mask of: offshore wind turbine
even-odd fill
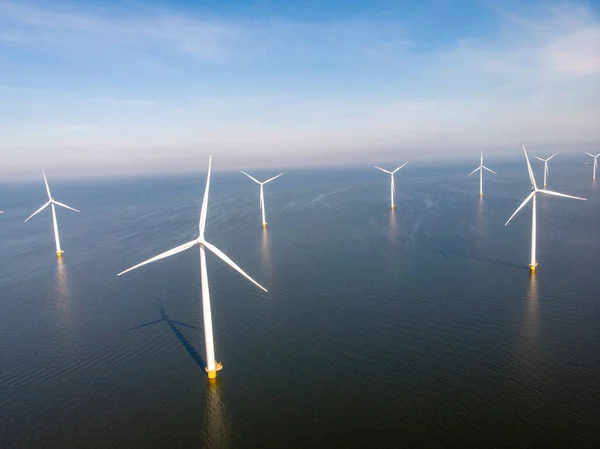
[[[600,153],[596,155],[586,152],[586,154],[594,158],[593,173],[593,180],[596,180],[596,171],[598,167],[598,158],[600,155]]]
[[[268,291],[247,274],[226,255],[216,247],[205,240],[204,234],[205,230],[207,214],[207,208],[211,170],[211,157],[209,157],[209,163],[205,191],[200,214],[199,225],[199,235],[196,239],[169,250],[136,265],[118,274],[118,276],[142,266],[161,259],[168,257],[186,250],[198,244],[200,251],[201,285],[206,355],[206,360],[207,366],[205,369],[210,380],[216,378],[216,372],[222,369],[222,364],[215,361],[215,356],[212,321],[210,299],[206,262],[205,247],[223,261],[257,286],[266,292]]]
[[[408,161],[403,164],[392,171],[389,171],[377,166],[373,166],[376,168],[388,174],[390,174],[391,178],[391,209],[395,209],[394,199],[395,187],[394,178],[394,174],[399,170],[405,166],[410,161]]]
[[[35,215],[37,214],[50,205],[51,206],[53,221],[54,232],[56,248],[56,253],[58,257],[61,257],[64,252],[61,248],[56,215],[55,205],[63,207],[67,209],[72,210],[76,212],[80,212],[80,211],[64,204],[54,200],[51,194],[44,170],[42,170],[49,201],[42,206],[26,219],[25,222],[26,222]]]
[[[535,271],[537,266],[536,253],[536,193],[542,193],[562,197],[580,200],[586,200],[586,199],[538,188],[535,179],[524,144],[523,149],[525,155],[532,191],[504,225],[506,226],[512,219],[529,201],[533,200],[532,211],[532,226],[531,249],[531,257],[529,266],[531,271]]]
[[[262,228],[266,228],[267,225],[264,199],[263,188],[264,184],[270,182],[284,174],[282,173],[263,182],[261,182],[251,176],[242,170],[241,172],[252,180],[260,185],[260,208],[262,212]]]
[[[497,173],[483,165],[483,153],[481,150],[480,161],[480,166],[474,170],[469,174],[469,176],[473,174],[478,171],[480,172],[480,196],[483,196],[482,183],[482,177],[483,169],[487,170],[493,174],[497,174]]]
[[[544,162],[544,187],[546,187],[547,183],[547,175],[549,174],[548,165],[548,161],[558,154],[558,151],[551,156],[546,159],[545,159],[535,156],[534,157],[539,160]]]

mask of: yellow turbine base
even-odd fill
[[[536,271],[537,263],[535,264],[531,264],[529,265],[530,271],[534,272]]]
[[[395,207],[395,205],[391,205],[391,209],[394,209]]]
[[[65,252],[61,250],[62,251],[57,251],[57,257],[62,257],[62,254]]]
[[[215,362],[215,369],[211,371],[208,370],[208,367],[205,368],[205,370],[209,379],[215,379],[216,377],[216,372],[222,369],[223,368],[221,363],[219,362]]]
[[[262,228],[266,228],[267,227],[267,223],[263,223],[262,226]]]

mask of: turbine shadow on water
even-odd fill
[[[128,332],[164,322],[166,322],[171,330],[175,335],[188,353],[194,360],[199,367],[204,371],[205,363],[200,355],[180,331],[178,327],[179,326],[190,328],[196,330],[200,329],[196,326],[190,325],[179,321],[171,320],[167,315],[161,302],[159,303],[161,319],[149,322],[129,328],[124,332]]]
[[[529,266],[521,265],[514,264],[502,261],[495,260],[467,254],[458,252],[451,251],[447,251],[439,250],[445,260],[449,261],[448,255],[459,257],[466,259],[472,259],[488,263],[510,267],[520,269],[525,269],[529,270]]]

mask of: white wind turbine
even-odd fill
[[[527,166],[531,184],[532,184],[532,192],[516,210],[505,224],[505,227],[519,211],[531,200],[533,200],[532,213],[532,226],[531,249],[531,258],[529,266],[531,271],[535,271],[537,266],[536,255],[536,194],[541,193],[579,200],[587,200],[584,198],[577,197],[538,188],[534,176],[524,144],[523,149],[526,158]]]
[[[56,215],[55,205],[63,207],[76,212],[80,212],[80,211],[64,204],[54,200],[52,197],[46,177],[44,171],[42,170],[49,201],[41,207],[25,220],[26,222],[35,215],[37,214],[50,205],[51,206],[53,221],[56,249],[57,256],[61,257],[64,252],[61,248]]]
[[[263,188],[264,184],[265,184],[283,175],[283,173],[282,173],[263,182],[261,182],[251,176],[242,170],[241,172],[252,180],[260,185],[260,208],[262,212],[262,228],[266,228],[267,224],[265,216],[265,204],[264,199]]]
[[[480,162],[480,166],[474,170],[469,174],[469,176],[473,174],[478,171],[480,171],[480,196],[483,196],[482,183],[482,177],[483,169],[487,170],[493,174],[497,174],[497,173],[483,165],[483,153],[481,150]]]
[[[549,158],[545,159],[535,156],[534,157],[539,160],[544,162],[544,187],[546,187],[547,183],[547,175],[549,174],[548,165],[548,161],[558,154],[558,151],[551,156]]]
[[[594,158],[593,173],[593,180],[596,180],[596,171],[598,167],[598,158],[600,155],[600,153],[596,155],[586,152],[586,154]]]
[[[257,286],[266,292],[267,290],[254,280],[247,274],[226,255],[216,247],[205,240],[204,234],[207,215],[207,206],[209,191],[211,168],[211,159],[209,156],[209,164],[205,191],[201,209],[199,224],[199,234],[198,238],[167,251],[134,266],[118,274],[118,276],[152,262],[168,257],[186,250],[198,244],[200,249],[201,290],[202,294],[202,299],[207,368],[205,368],[209,379],[216,379],[216,372],[222,369],[222,364],[215,361],[215,356],[210,299],[206,261],[205,248],[209,250],[214,254]]]
[[[389,171],[377,166],[373,166],[376,168],[388,174],[390,174],[391,178],[391,208],[393,209],[395,208],[394,199],[395,187],[394,178],[394,174],[399,170],[405,166],[410,161],[408,161],[403,164],[392,171]]]

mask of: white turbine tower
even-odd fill
[[[206,359],[207,367],[205,368],[209,379],[216,379],[216,372],[222,369],[222,364],[215,361],[215,355],[211,311],[210,298],[206,263],[205,248],[209,250],[214,254],[257,286],[266,292],[267,290],[259,284],[247,274],[226,255],[213,245],[206,241],[204,236],[207,214],[207,206],[209,191],[211,168],[211,159],[209,156],[209,164],[205,191],[201,209],[199,224],[199,235],[197,239],[183,244],[136,265],[118,274],[118,276],[152,262],[168,257],[186,250],[198,244],[200,249],[201,290],[202,296],[204,328],[206,351]]]
[[[241,172],[252,180],[260,185],[260,208],[262,212],[262,228],[266,228],[267,224],[265,214],[266,216],[263,189],[263,185],[283,175],[283,173],[280,174],[263,182],[261,182],[251,176],[242,170]]]
[[[376,168],[388,174],[390,174],[391,178],[391,209],[395,209],[394,199],[395,187],[394,178],[394,174],[399,170],[405,166],[410,161],[408,161],[403,164],[392,171],[389,171],[377,166],[373,166]]]
[[[594,158],[593,173],[593,180],[596,180],[596,171],[598,167],[598,158],[600,155],[600,153],[596,155],[586,152],[586,154]]]
[[[528,157],[524,144],[523,149],[526,159],[529,176],[532,187],[532,192],[516,210],[505,224],[505,227],[519,211],[531,200],[533,200],[532,213],[532,226],[531,249],[531,258],[529,266],[531,271],[535,271],[537,266],[536,255],[536,193],[542,193],[562,197],[580,200],[586,200],[585,198],[581,198],[547,190],[542,189],[538,189],[530,163]]]
[[[483,165],[483,153],[481,150],[480,162],[480,166],[470,173],[469,176],[473,174],[478,171],[480,172],[480,196],[483,196],[482,183],[482,177],[483,169],[487,170],[493,174],[497,174],[497,173]]]
[[[51,206],[53,221],[54,232],[56,248],[56,253],[58,257],[61,257],[64,252],[61,248],[56,215],[55,205],[63,207],[76,212],[80,212],[80,211],[64,204],[54,200],[52,197],[46,177],[44,171],[42,170],[49,201],[41,207],[25,220],[26,222],[35,215],[37,214],[50,205]]]
[[[558,154],[558,151],[551,156],[546,159],[545,159],[535,156],[534,157],[539,160],[544,162],[544,187],[546,187],[547,183],[547,175],[549,174],[548,165],[548,161]]]

